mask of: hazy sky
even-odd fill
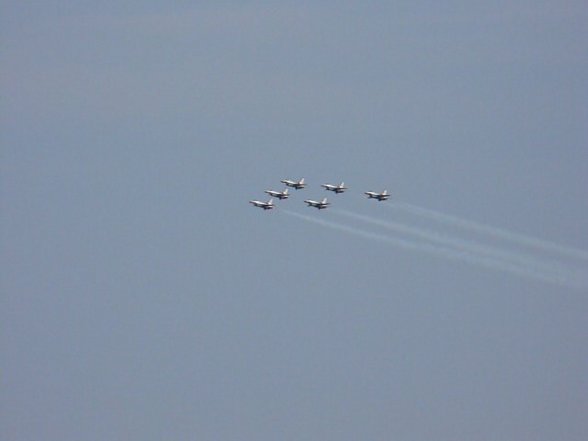
[[[513,243],[400,209],[405,204],[588,251],[588,8],[584,1],[477,1],[251,2],[125,1],[111,2],[48,0],[39,3],[3,1],[0,28],[2,60],[1,155],[0,438],[12,441],[192,440],[581,441],[588,439],[588,284],[559,283],[548,271],[555,265],[583,277],[588,273],[587,260]],[[284,179],[305,177],[310,185],[268,213],[247,204]],[[351,188],[343,195],[329,195],[333,209],[319,211],[304,206],[302,199],[324,197],[320,183],[343,181]],[[479,252],[460,248],[472,242],[530,262],[517,272],[496,254],[483,264]],[[387,188],[394,196],[386,203],[369,202],[360,192]],[[430,240],[433,234],[454,242],[453,257]],[[406,226],[430,236],[411,236]],[[390,222],[404,225],[392,232]]]

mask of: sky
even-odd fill
[[[588,249],[588,7],[582,1],[279,1],[136,1],[102,2],[50,0],[33,3],[3,1],[0,28],[2,58],[0,256],[0,438],[10,440],[373,440],[580,441],[588,438],[588,263],[580,254]],[[248,204],[249,199],[266,199],[264,189],[282,189],[281,179],[305,177],[308,185],[267,213]],[[350,188],[343,195],[326,194],[319,184],[344,182]],[[333,206],[319,212],[302,203],[327,195]],[[387,202],[368,201],[362,193],[387,189],[393,194]]]

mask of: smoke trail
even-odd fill
[[[492,258],[475,255],[467,252],[428,243],[418,242],[408,240],[375,233],[349,226],[301,214],[287,210],[280,210],[286,214],[310,222],[323,226],[382,243],[387,243],[407,250],[423,252],[432,255],[449,259],[462,261],[480,267],[508,272],[529,279],[534,279],[574,288],[585,289],[587,285],[585,281],[574,281],[562,278],[554,274],[543,273],[535,271],[531,269],[508,263]]]
[[[382,220],[344,210],[333,210],[333,212],[401,233],[412,235],[417,237],[459,249],[463,249],[476,254],[486,255],[501,260],[508,262],[513,262],[537,270],[554,272],[562,277],[570,270],[559,264],[551,262],[539,261],[534,257],[497,248],[464,239],[456,238],[432,231],[410,226],[395,222]]]
[[[401,209],[414,214],[451,225],[468,229],[472,231],[484,234],[501,239],[508,240],[519,245],[523,245],[557,253],[565,256],[588,260],[588,252],[586,251],[562,245],[522,234],[464,219],[446,214],[436,211],[401,202],[396,202],[392,204],[385,205],[394,209]]]

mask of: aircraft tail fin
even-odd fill
[[[305,178],[301,178],[299,182],[299,184],[304,184],[305,180]]]
[[[323,198],[321,202],[322,204],[326,204],[327,202],[327,198],[325,198],[327,197]]]

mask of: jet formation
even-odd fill
[[[304,177],[299,180],[284,179],[280,181],[287,187],[280,191],[270,189],[263,191],[271,197],[267,202],[256,200],[248,201],[254,206],[266,210],[270,210],[276,207],[274,203],[274,198],[281,200],[288,199],[290,195],[287,188],[292,188],[296,190],[304,189],[307,185]],[[313,207],[319,210],[328,208],[331,204],[325,197],[320,200],[307,199],[303,201],[309,207]],[[380,192],[368,191],[364,192],[368,199],[374,199],[378,201],[385,201],[391,197],[387,190]],[[336,194],[344,193],[348,189],[343,182],[337,185],[327,183],[320,186],[327,191],[330,191]]]

